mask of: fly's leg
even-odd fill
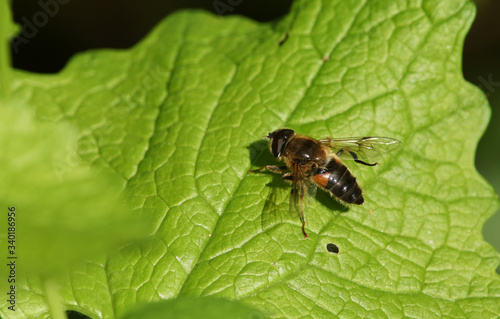
[[[287,181],[293,182],[294,174],[290,172],[289,172],[282,174],[282,178]],[[252,171],[248,171],[251,172],[258,172],[262,171],[263,168],[260,169]],[[286,166],[283,166],[279,168],[282,168],[283,170],[283,171],[288,169]],[[277,171],[271,171],[277,173],[281,173],[282,171],[281,171],[275,170]]]
[[[305,240],[307,238],[309,238],[309,237],[305,231],[305,218],[304,220],[301,216],[302,224],[302,231],[304,235]]]
[[[304,235],[304,238],[309,238],[309,237],[305,231],[305,215],[303,209],[303,201],[306,191],[302,189],[301,190],[299,196],[300,197],[299,204],[299,211],[300,219],[302,223],[302,231]],[[289,181],[293,181],[294,177],[292,173],[286,173],[284,174],[283,174],[282,178]],[[292,188],[291,193],[291,198],[293,198],[294,194],[297,190],[294,188]]]
[[[310,237],[306,234],[305,227],[306,222],[305,217],[303,203],[304,198],[307,192],[306,184],[302,183],[300,189],[300,218],[302,222],[302,230],[305,239]]]
[[[303,208],[303,196],[306,194],[302,190],[297,187],[292,187],[291,191],[290,200],[290,211],[298,211],[300,219],[302,223],[302,231],[305,239],[310,237],[306,234],[305,228],[305,216]]]
[[[268,165],[257,169],[247,171],[250,173],[256,173],[261,172],[267,169],[269,171],[280,174],[289,168],[286,166],[282,166]]]
[[[335,154],[340,157],[341,153],[342,155],[344,151],[347,151],[354,160],[357,163],[369,166],[375,166],[379,164],[378,162],[372,163],[372,164],[364,162],[364,161],[358,159],[358,156],[353,152],[348,149],[344,148],[342,148]]]

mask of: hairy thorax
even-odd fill
[[[284,155],[290,159],[290,164],[295,165],[301,165],[313,168],[320,167],[326,165],[327,158],[324,148],[322,148],[320,142],[316,140],[309,138],[305,138],[300,136],[296,136],[292,141],[290,141],[285,150]]]

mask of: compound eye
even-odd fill
[[[270,140],[270,146],[271,152],[275,158],[280,158],[286,146],[288,141],[292,139],[295,135],[294,131],[290,129],[281,129],[269,134],[268,137]]]

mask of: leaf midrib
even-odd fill
[[[311,80],[308,84],[301,97],[297,102],[295,109],[294,107],[283,123],[289,123],[299,105],[301,105],[310,90],[313,86],[318,76],[324,68],[325,63],[320,63],[313,75]],[[365,7],[366,3],[365,2],[359,6],[358,11],[353,16],[349,24],[345,29],[345,32],[326,54],[329,56],[347,35],[352,26],[355,22],[361,10]],[[212,239],[212,237],[208,237],[204,245],[201,249],[196,260],[193,264],[196,265],[203,254],[204,249],[208,246]],[[221,217],[228,205],[232,202],[233,198],[232,197],[222,206],[221,213],[213,228],[216,229]],[[187,275],[182,286],[177,290],[177,296],[181,294],[192,273],[194,273],[191,270]],[[238,193],[245,177],[242,178],[237,184],[231,193],[233,194]],[[211,120],[213,115],[219,106],[221,104],[217,103],[211,113],[207,128],[210,127]],[[219,97],[219,102],[227,88],[232,84],[230,80]],[[199,191],[199,187],[196,180],[196,186],[199,193],[207,205],[209,204],[206,198],[203,197]],[[232,79],[236,74],[241,62],[236,64],[236,69],[231,78]],[[257,160],[267,149],[263,149],[256,157]],[[203,145],[206,136],[205,134],[199,146]],[[308,257],[308,263],[314,251],[313,249]],[[198,163],[200,151],[198,151],[196,161]],[[263,43],[261,42],[254,48],[257,48]],[[211,205],[210,206],[215,213],[215,208]],[[198,166],[196,163],[195,168],[195,173]],[[248,170],[251,168],[251,164],[246,169]],[[277,32],[278,35],[282,33]],[[198,150],[201,150],[200,146]],[[317,245],[317,240],[315,246]]]

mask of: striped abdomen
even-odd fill
[[[327,163],[326,168],[321,170],[319,174],[314,175],[312,178],[316,184],[329,191],[338,198],[346,203],[359,205],[363,204],[364,200],[362,196],[362,191],[357,182],[356,179],[344,164],[340,160],[333,158]]]

